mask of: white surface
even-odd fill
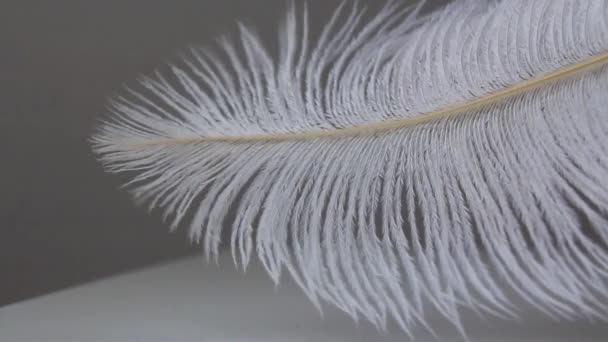
[[[408,337],[392,326],[389,333],[383,335],[367,322],[356,323],[338,310],[326,307],[323,319],[303,294],[290,281],[284,281],[277,290],[259,265],[254,265],[244,274],[234,268],[229,258],[221,259],[219,268],[197,257],[105,280],[5,307],[0,308],[0,341],[404,341],[408,341]],[[608,341],[608,326],[601,322],[593,324],[585,320],[559,323],[537,314],[522,316],[522,322],[510,322],[489,318],[483,320],[472,314],[464,316],[470,337],[474,341]],[[438,331],[443,341],[463,341],[461,337],[443,321],[430,318],[430,322]],[[437,341],[421,328],[416,330],[417,341]]]

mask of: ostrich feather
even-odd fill
[[[343,3],[317,35],[311,33],[306,6],[290,5],[278,31],[278,52],[270,51],[252,29],[240,25],[237,39],[219,38],[216,48],[191,48],[184,59],[126,89],[111,101],[109,112],[91,142],[107,170],[132,176],[126,185],[137,201],[162,210],[171,227],[188,226],[192,239],[201,242],[208,256],[217,255],[222,237],[229,241],[235,261],[245,267],[255,253],[276,283],[285,269],[317,307],[328,301],[356,318],[363,317],[383,329],[392,318],[408,333],[415,322],[424,324],[427,303],[463,330],[459,313],[463,308],[509,317],[517,314],[508,291],[555,318],[606,318],[608,211],[608,4],[605,0],[465,0],[452,2],[429,14],[421,14],[422,3],[410,7],[393,1],[371,15],[356,4]]]

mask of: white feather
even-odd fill
[[[458,311],[463,307],[498,314],[515,313],[505,290],[511,291],[552,316],[572,318],[580,315],[606,319],[608,260],[608,66],[608,2],[604,0],[541,0],[455,1],[430,15],[419,16],[419,8],[391,2],[368,20],[357,5],[342,5],[315,39],[309,33],[306,8],[291,6],[279,31],[279,53],[274,58],[252,31],[240,25],[239,41],[220,40],[219,49],[196,49],[180,65],[172,65],[170,73],[143,79],[139,90],[130,89],[111,103],[111,115],[93,138],[94,148],[110,172],[135,172],[129,186],[137,200],[145,201],[150,208],[162,208],[174,227],[188,221],[192,238],[203,241],[206,253],[217,255],[223,229],[227,229],[235,260],[246,265],[255,251],[276,283],[284,267],[316,305],[327,300],[355,317],[361,315],[382,328],[391,317],[408,333],[413,322],[424,322],[424,302],[429,302],[462,330]]]

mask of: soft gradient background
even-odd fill
[[[355,323],[343,313],[329,307],[323,318],[288,278],[277,292],[260,266],[254,263],[246,276],[234,270],[228,257],[221,258],[221,268],[205,264],[200,256],[173,261],[184,256],[199,253],[201,248],[190,243],[183,229],[170,234],[157,213],[149,214],[132,204],[127,194],[119,189],[121,178],[103,173],[86,143],[103,111],[106,98],[142,73],[149,73],[189,44],[210,45],[218,34],[233,32],[238,19],[256,27],[271,43],[286,0],[0,0],[0,277],[0,341],[155,341],[164,340],[271,341],[299,340],[304,341],[402,341],[406,337],[394,326],[382,337],[368,322]],[[606,323],[589,321],[555,322],[533,311],[521,316],[521,322],[485,320],[466,311],[463,318],[475,341],[604,341],[608,335]],[[340,0],[309,0],[313,30],[320,28]],[[444,321],[431,314],[430,325],[443,331],[444,340],[464,340]],[[371,7],[378,7],[383,1],[360,0]],[[415,330],[425,341],[429,336],[419,326]],[[47,296],[26,301],[22,300],[54,292]],[[95,280],[92,284],[68,289]],[[436,0],[429,7],[446,1]],[[159,263],[168,265],[144,268]],[[117,277],[108,276],[133,271]]]

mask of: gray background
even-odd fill
[[[93,130],[96,118],[103,114],[106,98],[141,73],[147,73],[177,55],[180,49],[190,44],[209,45],[219,33],[234,32],[237,19],[252,24],[265,36],[272,37],[284,7],[284,0],[191,0],[171,1],[127,0],[95,1],[91,0],[13,1],[1,0],[0,5],[0,145],[2,159],[0,166],[0,305],[9,303],[124,271],[197,252],[199,247],[191,245],[183,229],[171,234],[156,214],[148,215],[144,210],[133,205],[125,192],[119,190],[120,178],[104,173],[92,154],[86,141]],[[310,1],[312,27],[318,29],[339,2],[335,0]],[[381,1],[367,0],[367,4],[377,8]]]

